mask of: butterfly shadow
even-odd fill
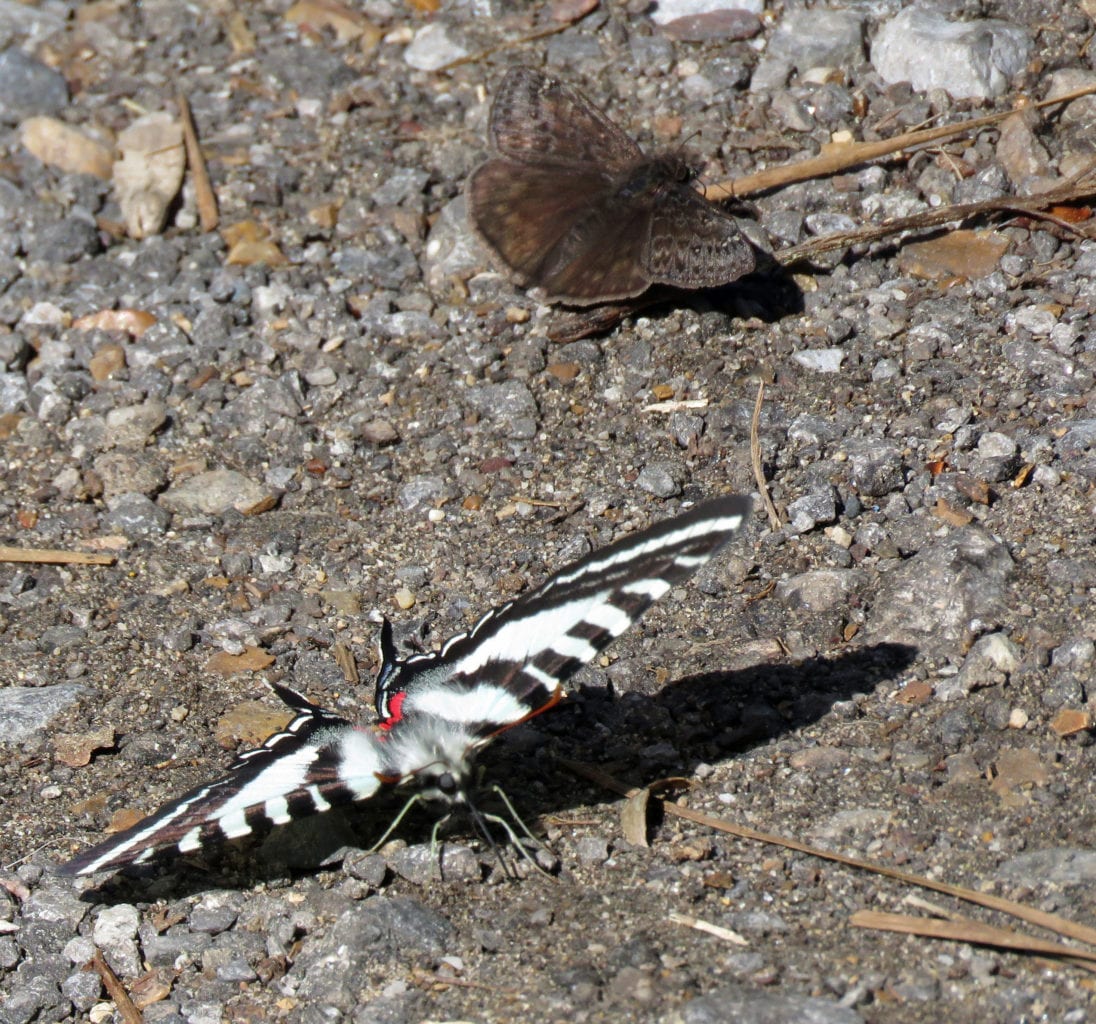
[[[586,686],[558,710],[506,735],[481,758],[489,777],[504,779],[522,814],[533,820],[608,799],[606,792],[586,783],[577,784],[570,772],[552,764],[556,757],[595,763],[628,784],[641,786],[667,776],[690,776],[700,764],[717,764],[818,721],[837,704],[901,674],[916,659],[916,647],[885,643],[851,649],[835,657],[816,657],[794,664],[762,664],[729,671],[701,673],[663,685],[655,695],[628,693],[615,698],[606,687]]]
[[[651,694],[630,692],[615,696],[608,685],[583,685],[557,708],[503,734],[478,758],[486,785],[499,782],[523,820],[536,830],[536,822],[607,800],[606,792],[576,779],[557,762],[559,757],[596,763],[627,783],[640,786],[669,775],[690,775],[701,763],[718,763],[818,721],[836,704],[900,674],[917,656],[915,647],[885,643],[854,648],[832,658],[817,657],[793,664],[761,664],[733,670],[702,673],[667,683]],[[378,840],[406,803],[410,793],[395,789],[361,804],[308,818],[214,849],[200,858],[169,855],[144,866],[115,874],[83,893],[82,899],[98,903],[170,901],[214,889],[247,889],[260,882],[311,874],[327,865],[338,866],[347,848],[368,848]],[[394,835],[412,846],[431,842],[438,818],[436,810],[424,805],[403,817]],[[458,812],[446,837],[464,845],[477,834],[471,821]]]
[[[716,313],[737,320],[753,318],[766,323],[775,323],[789,316],[802,313],[805,307],[803,293],[788,270],[766,253],[757,251],[757,269],[750,274],[720,287],[691,290],[656,285],[635,299],[584,308],[561,306],[547,323],[547,335],[552,342],[563,344],[608,333],[629,317],[640,314],[656,323],[684,306],[700,313]]]

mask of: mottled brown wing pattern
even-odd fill
[[[500,85],[492,105],[489,130],[492,145],[498,154],[525,163],[581,166],[588,170],[596,167],[609,174],[621,172],[644,156],[634,141],[582,96],[556,80],[527,68],[510,69]]]
[[[718,287],[753,271],[756,264],[754,251],[741,232],[735,220],[707,201],[687,184],[676,184],[651,213],[650,234],[644,264],[651,281],[686,288]]]

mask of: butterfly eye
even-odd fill
[[[446,772],[438,777],[436,784],[439,791],[446,795],[453,795],[458,791],[459,787],[456,779],[451,772]]]

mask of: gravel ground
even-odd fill
[[[1090,700],[1095,631],[1096,333],[1090,330],[1096,250],[1067,223],[1014,218],[984,237],[954,235],[966,273],[939,269],[939,252],[890,243],[787,274],[769,268],[717,293],[686,296],[570,345],[546,340],[555,317],[489,270],[463,219],[462,180],[483,156],[489,95],[508,63],[545,67],[585,92],[646,146],[690,143],[713,181],[810,155],[842,129],[862,138],[1095,81],[1085,46],[1093,26],[1079,7],[1013,2],[994,10],[1022,45],[1020,72],[990,84],[994,99],[953,100],[938,88],[888,84],[863,50],[899,8],[834,13],[775,10],[772,22],[705,22],[708,38],[683,42],[652,23],[638,1],[601,9],[564,32],[441,72],[431,68],[553,24],[528,5],[365,3],[336,29],[277,4],[57,3],[0,3],[0,73],[0,542],[113,553],[113,566],[0,565],[0,801],[0,1023],[112,1018],[98,974],[80,970],[97,944],[151,1021],[753,1021],[883,1022],[1091,1020],[1092,981],[1083,970],[982,948],[854,929],[856,909],[905,910],[906,887],[806,856],[729,839],[670,818],[652,824],[649,848],[624,840],[618,798],[570,775],[558,756],[594,762],[633,784],[683,775],[692,808],[1092,922],[1096,897]],[[711,494],[754,491],[748,428],[759,381],[767,387],[759,437],[770,492],[786,524],[773,530],[759,503],[739,543],[578,677],[568,702],[497,742],[483,762],[558,860],[555,876],[508,881],[465,823],[456,823],[438,881],[422,817],[379,853],[362,854],[390,818],[383,807],[297,825],[252,848],[86,889],[47,870],[101,837],[117,813],[143,812],[220,772],[235,748],[274,728],[264,675],[285,680],[327,706],[368,722],[378,619],[390,615],[405,641],[435,642],[589,550]],[[916,156],[757,196],[753,236],[774,245],[947,203],[1041,187],[1091,155],[1096,103],[1080,100],[1045,122],[1020,120]],[[201,233],[189,183],[161,235],[131,241],[108,181],[42,164],[23,144],[27,118],[43,114],[107,141],[145,110],[174,110],[177,88],[190,99],[226,226],[251,223],[265,266],[220,233]],[[78,318],[112,309],[143,311],[148,329],[89,328]],[[674,912],[740,932],[744,947],[671,921]],[[356,655],[364,681],[347,685],[336,644]],[[950,16],[983,17],[985,9],[953,3]]]

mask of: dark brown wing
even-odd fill
[[[541,169],[503,159],[489,159],[470,175],[466,187],[470,220],[484,242],[513,273],[518,283],[524,287],[541,284],[542,266],[580,219],[584,219],[592,202],[611,188],[599,173],[581,170]]]
[[[642,258],[642,263],[651,281],[689,289],[715,287],[735,280],[753,271],[756,263],[754,251],[741,232],[734,219],[706,200],[686,183],[679,183],[670,189],[652,211],[648,246]]]
[[[614,301],[636,296],[647,289],[652,281],[645,264],[650,228],[650,211],[636,210],[618,202],[614,194],[586,209],[552,250],[544,256],[534,282],[545,291],[545,301],[584,305]]]
[[[513,160],[543,166],[550,164],[572,167],[597,167],[610,174],[622,171],[642,158],[642,152],[634,141],[582,96],[557,80],[528,68],[518,67],[510,70],[499,85],[491,108],[489,132],[492,145],[498,153]]]

